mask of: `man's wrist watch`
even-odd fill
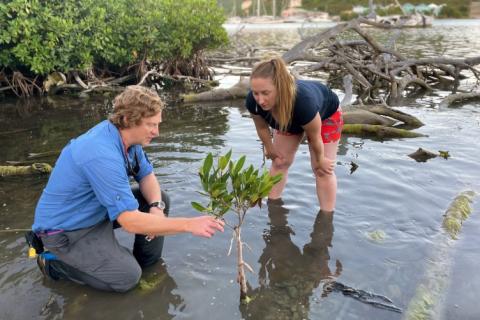
[[[164,210],[166,207],[165,203],[161,200],[159,201],[153,202],[149,204],[149,208],[156,207],[159,209]]]

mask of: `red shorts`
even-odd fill
[[[342,111],[339,107],[338,110],[328,118],[322,121],[321,134],[323,143],[327,143],[336,142],[340,140],[342,129],[344,124],[343,120]],[[286,132],[282,132],[278,130],[274,131],[278,134],[287,136],[294,135],[298,134]]]

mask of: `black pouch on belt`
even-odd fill
[[[43,243],[41,239],[36,233],[32,231],[29,231],[25,233],[25,238],[28,244],[29,248],[29,257],[31,258],[35,258],[37,254],[40,254],[44,252],[44,248]]]

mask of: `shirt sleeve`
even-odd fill
[[[258,108],[257,105],[256,100],[254,99],[252,91],[249,91],[246,98],[246,107],[251,114],[258,115],[259,113],[257,109]]]
[[[136,150],[134,151],[136,152],[139,166],[139,170],[138,174],[134,177],[137,182],[141,181],[143,178],[153,172],[153,167],[142,147],[138,145],[139,146],[135,146]]]
[[[132,211],[138,209],[139,204],[132,192],[123,162],[116,161],[116,159],[106,158],[97,158],[84,163],[82,167],[84,173],[93,190],[98,201],[107,209],[109,218],[112,221],[116,219],[121,212],[128,211]]]

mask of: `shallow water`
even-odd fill
[[[250,210],[243,232],[243,239],[252,250],[245,250],[245,259],[256,272],[246,274],[255,300],[247,307],[240,306],[234,256],[226,256],[231,236],[231,230],[207,240],[185,234],[166,238],[164,262],[146,271],[144,277],[158,281],[158,287],[149,292],[134,290],[126,294],[111,294],[64,282],[53,283],[42,278],[34,262],[26,257],[26,247],[21,233],[0,233],[0,318],[5,319],[283,319],[401,319],[402,315],[370,306],[336,292],[323,296],[323,284],[332,277],[349,286],[387,296],[398,306],[405,310],[419,285],[423,283],[432,260],[450,271],[448,286],[440,297],[438,317],[446,319],[478,319],[480,314],[476,299],[480,294],[480,277],[476,269],[480,258],[480,207],[477,195],[471,217],[464,223],[459,239],[453,242],[445,257],[436,258],[442,233],[442,216],[455,196],[464,189],[480,192],[480,165],[478,161],[478,137],[480,133],[480,103],[472,102],[448,108],[438,108],[438,102],[448,92],[437,92],[435,96],[406,100],[397,108],[418,117],[426,125],[416,130],[429,136],[413,139],[380,141],[351,137],[342,137],[338,158],[337,174],[339,183],[337,210],[332,218],[319,213],[307,146],[301,145],[284,194],[284,206]],[[160,135],[147,150],[163,189],[169,193],[173,203],[171,214],[177,216],[194,216],[190,201],[206,201],[197,192],[200,188],[197,170],[206,153],[223,154],[232,147],[235,159],[246,153],[248,162],[260,167],[262,160],[260,145],[248,113],[240,101],[205,105],[169,105],[166,109]],[[0,103],[0,141],[3,146],[0,163],[10,160],[27,160],[27,154],[58,150],[73,137],[83,132],[105,117],[107,98],[76,99],[57,97],[55,99],[5,100]],[[430,29],[402,30],[401,42],[419,49],[405,50],[410,57],[421,51],[428,55],[471,56],[480,53],[480,22],[464,21],[444,21]],[[0,178],[0,230],[30,227],[36,202],[46,182],[47,177],[23,177],[19,178]],[[451,156],[448,160],[437,158],[421,163],[406,156],[419,147],[433,151],[448,150]],[[385,233],[384,241],[371,241],[367,234],[379,230]],[[360,166],[351,174],[351,161]],[[120,233],[121,241],[128,243],[129,237]],[[55,155],[41,160],[54,163]],[[7,134],[2,133],[19,129],[29,130]]]

